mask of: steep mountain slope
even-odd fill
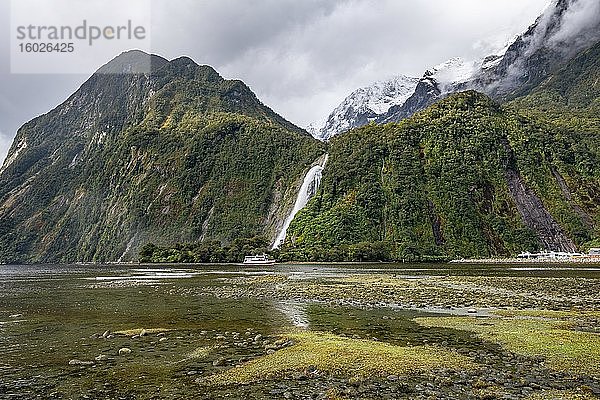
[[[509,104],[523,112],[528,112],[562,127],[578,131],[586,131],[600,134],[600,41],[578,55],[552,76],[537,87],[528,95],[517,99]]]
[[[566,135],[548,125],[503,109],[486,96],[472,91],[451,96],[400,124],[372,125],[332,138],[329,151],[330,159],[318,194],[291,224],[282,258],[346,260],[385,259],[425,259],[433,257],[470,257],[514,254],[523,250],[541,248],[570,251],[600,237],[600,167],[597,162],[600,143],[578,135]]]
[[[496,67],[480,72],[475,78],[471,86],[485,92],[495,99],[503,101],[527,94],[549,76],[579,52],[600,40],[600,3],[594,0],[555,0],[548,8],[524,34],[520,35],[508,48],[506,52]]]
[[[33,262],[50,261],[109,261],[134,259],[139,248],[148,242],[162,243],[215,239],[227,242],[236,238],[260,235],[274,237],[288,210],[304,173],[323,152],[321,144],[262,104],[245,84],[239,81],[226,81],[210,67],[198,65],[186,57],[170,61],[152,55],[152,74],[115,74],[134,63],[146,61],[148,55],[136,51],[123,54],[102,68],[65,102],[47,114],[30,121],[20,129],[0,174],[0,260]]]
[[[418,82],[411,96],[407,97],[405,101],[392,107],[385,113],[379,116],[377,123],[396,122],[408,117],[419,111],[424,109],[431,105],[436,101],[446,96],[450,93],[457,92],[459,87],[464,86],[471,79],[477,67],[474,63],[469,63],[459,58],[453,58],[426,71],[423,76]]]
[[[411,95],[396,102],[384,114],[368,114],[368,118],[357,118],[354,112],[344,112],[351,107],[343,103],[331,114],[330,119],[336,121],[332,128],[330,123],[320,132],[327,132],[327,138],[321,134],[316,136],[325,139],[348,129],[363,126],[372,121],[379,123],[398,122],[431,105],[450,94],[470,89],[485,93],[497,101],[505,102],[527,94],[561,67],[579,52],[600,40],[600,3],[595,0],[554,0],[531,27],[506,48],[500,52],[475,62],[466,62],[458,58],[454,58],[426,71],[412,91]],[[366,109],[366,101],[361,101],[359,97],[352,104],[353,109]]]
[[[462,73],[459,79],[438,78],[428,70],[418,84],[414,94],[402,105],[394,107],[385,115],[380,118],[378,122],[397,122],[427,107],[449,94],[468,89],[473,89],[485,93],[494,99],[503,102],[526,94],[557,70],[579,52],[600,40],[600,3],[593,0],[555,0],[527,31],[521,35],[502,53],[488,57],[480,62],[459,64],[450,69]]]
[[[378,119],[381,115],[386,114],[391,107],[403,104],[413,93],[419,80],[415,78],[404,76],[398,76],[386,81],[377,82],[370,86],[358,89],[349,95],[329,116],[324,126],[312,135],[321,140],[327,140],[335,135],[367,124]]]

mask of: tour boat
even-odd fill
[[[266,254],[261,255],[245,256],[243,263],[245,265],[270,265],[275,264],[275,260],[271,259],[270,260]]]

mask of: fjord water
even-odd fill
[[[383,308],[357,309],[347,306],[334,307],[329,305],[285,300],[246,298],[216,298],[213,289],[236,277],[259,277],[284,275],[291,279],[329,278],[360,274],[391,274],[407,278],[431,275],[487,275],[600,278],[600,268],[526,268],[432,265],[283,265],[265,269],[226,265],[188,266],[39,266],[0,266],[0,397],[9,399],[54,398],[182,398],[211,395],[195,381],[221,369],[218,360],[225,357],[241,362],[263,354],[263,349],[235,344],[245,337],[267,337],[292,329],[306,329],[332,332],[339,335],[356,336],[398,344],[450,341],[468,346],[471,339],[466,334],[421,328],[411,319],[435,310],[392,310]],[[153,334],[135,339],[112,332],[140,329],[166,329],[164,336]],[[199,349],[211,349],[210,357],[195,357]],[[120,348],[130,348],[131,354],[119,355]]]

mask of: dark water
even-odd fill
[[[537,268],[430,265],[409,266],[367,264],[363,265],[294,265],[274,266],[269,269],[219,265],[199,266],[0,266],[0,399],[61,398],[185,398],[199,389],[196,379],[218,370],[212,363],[221,357],[240,362],[262,354],[263,348],[237,344],[259,334],[266,338],[296,327],[404,344],[409,343],[445,342],[468,343],[468,338],[419,327],[410,319],[423,314],[414,311],[368,310],[337,308],[315,304],[300,304],[294,301],[218,299],[198,289],[222,285],[225,278],[283,274],[297,278],[332,277],[363,273],[371,275],[381,273],[407,277],[438,275],[467,275],[577,277],[600,278],[600,268],[588,267],[556,268]],[[161,328],[169,330],[161,338],[155,334],[134,339],[120,335],[104,338],[103,333],[138,328]],[[193,357],[194,352],[203,348],[211,348],[207,357]],[[69,365],[71,360],[89,361],[91,365]],[[118,350],[125,347],[132,350],[131,355],[121,356]],[[105,360],[95,361],[97,356],[103,356]]]

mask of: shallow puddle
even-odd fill
[[[477,340],[469,333],[445,329],[424,328],[414,322],[412,318],[444,313],[443,309],[405,310],[389,308],[361,308],[329,305],[312,301],[214,297],[212,289],[232,282],[227,278],[240,277],[288,276],[292,279],[332,278],[354,274],[393,274],[405,276],[443,275],[449,273],[447,269],[439,271],[434,268],[377,268],[368,265],[339,267],[285,266],[269,271],[228,266],[156,268],[112,266],[56,266],[16,267],[0,266],[0,394],[6,399],[74,399],[79,398],[116,399],[141,399],[216,398],[227,396],[235,398],[281,398],[284,392],[295,398],[310,398],[344,384],[325,379],[289,384],[288,390],[279,391],[277,381],[245,387],[209,389],[198,383],[205,377],[265,355],[265,349],[284,333],[298,329],[332,333],[342,337],[373,340],[401,346],[443,346],[473,356],[479,363],[487,357],[502,364],[501,348]],[[582,272],[600,276],[599,270]],[[116,332],[139,329],[127,335]]]

